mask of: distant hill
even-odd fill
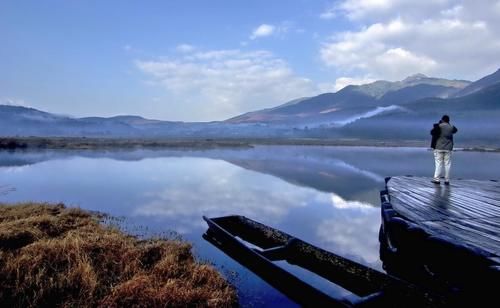
[[[438,85],[422,84],[418,84],[416,85],[408,86],[403,88],[385,93],[378,101],[383,105],[393,105],[395,104],[402,105],[424,98],[432,97],[445,98],[449,97],[458,90],[457,88]]]
[[[2,136],[105,136],[137,136],[141,135],[141,130],[148,125],[159,124],[165,126],[171,123],[169,122],[150,120],[135,116],[119,116],[107,118],[97,117],[75,118],[60,115],[56,115],[35,109],[19,106],[0,105],[0,130]]]
[[[25,136],[62,137],[83,137],[126,138],[209,138],[224,137],[228,138],[244,136],[253,137],[281,137],[293,134],[290,128],[272,128],[258,124],[254,125],[244,124],[232,124],[221,122],[175,122],[147,119],[137,116],[93,117],[75,118],[64,116],[56,115],[35,109],[21,106],[0,105],[0,137]]]
[[[381,114],[359,120],[339,129],[341,135],[347,137],[379,139],[428,139],[432,124],[438,121],[442,115],[447,114],[451,116],[451,122],[459,128],[458,140],[465,141],[469,144],[478,143],[485,143],[500,145],[500,99],[500,82],[466,96],[445,99],[439,98],[428,98],[415,101],[405,105],[405,110],[400,109],[390,114]]]
[[[494,84],[465,96],[456,97],[447,99],[429,98],[415,101],[405,106],[415,112],[426,113],[451,113],[455,114],[468,115],[479,112],[487,112],[500,110],[500,80],[499,83]]]
[[[480,79],[470,84],[466,87],[462,89],[462,90],[455,93],[454,96],[455,97],[465,96],[481,90],[495,84],[500,83],[500,69],[495,72]]]
[[[430,89],[437,87],[441,88],[443,92],[436,92],[434,95],[441,97],[447,97],[450,92],[456,92],[470,84],[470,81],[462,80],[450,80],[441,78],[429,77],[423,74],[414,74],[400,81],[392,82],[380,80],[372,83],[358,86],[351,86],[359,91],[374,97],[380,98],[389,93],[390,92],[396,91],[410,87],[414,87],[420,85],[424,85],[431,86]],[[431,92],[425,95],[433,95]]]
[[[226,120],[226,122],[234,123],[249,122],[256,122],[263,121],[267,118],[265,116],[261,116],[266,113],[270,113],[274,110],[294,105],[299,103],[305,100],[307,100],[311,97],[305,97],[303,98],[295,99],[278,106],[272,108],[268,108],[258,111],[252,112],[248,112],[244,114]]]
[[[7,105],[0,105],[0,117],[4,120],[11,118],[13,119],[17,118],[19,120],[47,121],[56,121],[61,120],[68,117],[60,116],[28,107]]]

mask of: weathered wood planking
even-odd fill
[[[417,224],[428,233],[438,235],[482,250],[490,254],[495,258],[500,258],[500,183],[496,181],[460,180],[453,180],[449,186],[432,184],[429,178],[406,176],[392,177],[387,184],[387,189],[390,197],[390,201],[395,211],[406,219]]]

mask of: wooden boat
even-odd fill
[[[278,290],[299,304],[304,306],[355,307],[403,306],[408,307],[438,307],[446,304],[446,299],[438,294],[434,294],[426,289],[393,276],[385,274],[348,259],[319,248],[274,228],[259,223],[243,216],[226,216],[214,218],[203,217],[209,227],[203,237],[231,257],[255,273]],[[301,267],[326,279],[352,292],[355,299],[339,298],[327,294],[304,282],[294,275],[277,265],[275,261],[286,261],[291,264]]]

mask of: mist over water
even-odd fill
[[[419,148],[325,147],[308,146],[258,146],[251,149],[182,150],[90,151],[0,152],[0,202],[37,201],[58,202],[124,217],[126,224],[143,227],[135,232],[150,234],[169,231],[174,231],[193,243],[196,256],[213,264],[226,272],[237,272],[233,282],[238,287],[243,305],[293,305],[286,298],[248,271],[203,240],[201,236],[207,227],[202,218],[202,214],[211,217],[234,214],[243,215],[289,233],[313,244],[380,270],[382,266],[379,260],[378,231],[380,224],[379,191],[384,188],[384,177],[401,175],[431,176],[434,168],[432,152]],[[500,153],[453,152],[452,178],[498,179],[497,167]],[[332,294],[346,294],[343,290],[292,266],[281,264],[303,279]]]

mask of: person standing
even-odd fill
[[[445,180],[444,184],[449,186],[450,180],[451,156],[454,144],[453,136],[458,130],[456,127],[450,124],[450,119],[448,115],[443,115],[439,124],[439,136],[437,133],[437,129],[434,127],[430,134],[438,136],[435,143],[434,151],[435,165],[435,169],[434,176],[431,182],[435,184],[440,184],[440,179],[442,172],[443,167],[444,169],[444,176]]]

